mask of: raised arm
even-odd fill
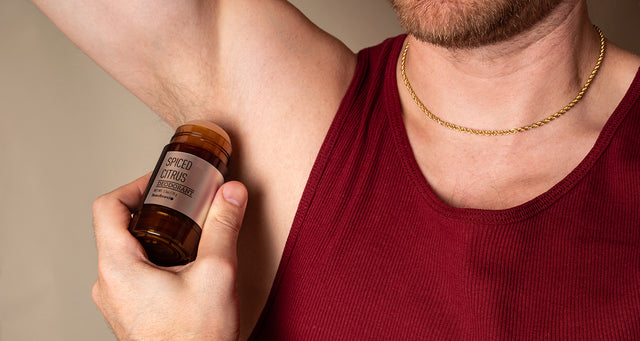
[[[171,124],[175,125],[192,116],[205,116],[210,119],[227,121],[232,124],[235,116],[255,115],[256,101],[264,97],[292,104],[286,97],[301,99],[292,83],[306,83],[313,80],[319,89],[338,88],[349,78],[354,56],[346,47],[308,21],[299,11],[286,1],[272,0],[213,0],[205,1],[185,0],[181,1],[117,0],[68,0],[62,1],[36,0],[34,1],[69,38],[117,80]],[[260,116],[269,115],[264,119],[271,120],[269,108],[261,104]],[[282,111],[274,110],[276,117]]]
[[[288,2],[275,0],[212,0],[206,1],[184,0],[33,0],[67,36],[117,80],[173,126],[194,118],[206,119],[218,123],[230,133],[234,145],[233,174],[247,185],[250,199],[239,240],[238,288],[240,299],[240,330],[242,339],[251,331],[266,301],[303,189],[319,148],[355,69],[355,55],[340,42],[315,26]]]

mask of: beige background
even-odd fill
[[[96,276],[96,258],[90,209],[93,198],[151,170],[162,147],[170,138],[171,130],[136,99],[116,83],[60,34],[30,2],[23,0],[0,0],[0,340],[114,340],[113,335],[90,299],[90,288]],[[343,39],[354,51],[400,32],[393,13],[385,0],[298,0],[293,2],[323,28]],[[591,1],[592,17],[604,30],[610,39],[636,52],[640,53],[640,0]]]

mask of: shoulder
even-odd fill
[[[626,92],[632,83],[640,69],[640,55],[637,55],[618,46],[610,42],[608,46],[607,56],[608,62],[607,71],[612,81],[610,84],[617,87],[622,91]]]

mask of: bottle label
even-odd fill
[[[217,190],[224,180],[222,175],[218,169],[205,160],[192,154],[178,151],[168,151],[165,155],[153,181],[146,198],[143,204],[155,204],[165,206],[177,210],[190,218],[202,228],[212,200]]]

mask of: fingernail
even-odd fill
[[[245,197],[247,196],[246,192],[242,186],[238,184],[234,183],[230,183],[222,188],[223,194],[224,199],[228,202],[236,206],[242,207],[247,198]]]

